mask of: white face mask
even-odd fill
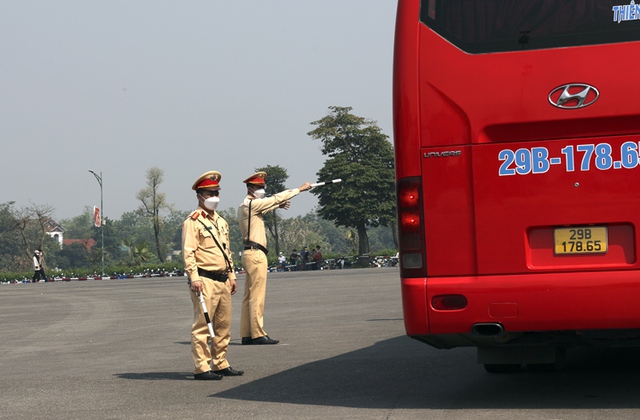
[[[217,207],[221,199],[217,196],[213,196],[215,197],[210,197],[205,199],[204,201],[204,205],[206,209],[212,210],[216,210]]]
[[[264,197],[265,193],[265,189],[263,188],[256,190],[253,193],[254,197],[259,199]]]

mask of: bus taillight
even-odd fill
[[[404,278],[409,277],[426,277],[426,257],[424,249],[424,231],[422,197],[421,188],[421,177],[412,177],[399,179],[397,185],[397,192],[400,257],[401,276]]]
[[[415,213],[408,211],[404,211],[402,215],[400,222],[402,229],[406,232],[417,232],[421,225],[420,216],[416,211]]]
[[[400,208],[419,208],[420,187],[419,182],[411,182],[404,186],[399,192],[398,199],[398,203]]]

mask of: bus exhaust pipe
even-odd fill
[[[476,336],[485,337],[497,337],[502,335],[505,333],[504,328],[501,323],[477,323],[473,325],[471,329],[471,333]]]

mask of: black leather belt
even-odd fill
[[[262,251],[266,255],[268,254],[268,250],[265,247],[258,243],[251,241],[245,241],[244,246],[244,250],[257,249]]]
[[[201,269],[203,268],[198,268],[197,271],[198,271],[198,275],[202,277],[206,277],[215,281],[224,282],[226,282],[228,278],[228,274],[226,273],[217,272]]]

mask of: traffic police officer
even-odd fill
[[[244,250],[242,254],[242,265],[246,272],[244,292],[241,314],[241,328],[242,344],[276,344],[280,341],[272,339],[268,336],[263,327],[263,320],[268,264],[267,259],[266,236],[264,224],[264,215],[277,208],[289,209],[290,199],[302,192],[312,188],[308,182],[295,189],[287,190],[265,198],[266,178],[266,172],[257,172],[243,181],[247,186],[247,195],[243,202],[238,209],[238,219],[244,243]]]
[[[194,380],[218,380],[225,376],[241,376],[244,372],[231,368],[226,358],[230,337],[230,329],[232,310],[231,296],[237,292],[236,277],[229,242],[229,228],[227,222],[215,211],[219,202],[219,195],[221,174],[216,171],[209,171],[200,176],[191,188],[197,192],[198,208],[183,222],[182,233],[182,247],[186,273],[189,280],[191,300],[193,304],[194,318],[191,334],[191,343],[192,357],[195,365]],[[211,337],[212,344],[210,350],[208,342],[210,335],[208,327],[199,299],[202,293],[213,326],[215,337]]]

